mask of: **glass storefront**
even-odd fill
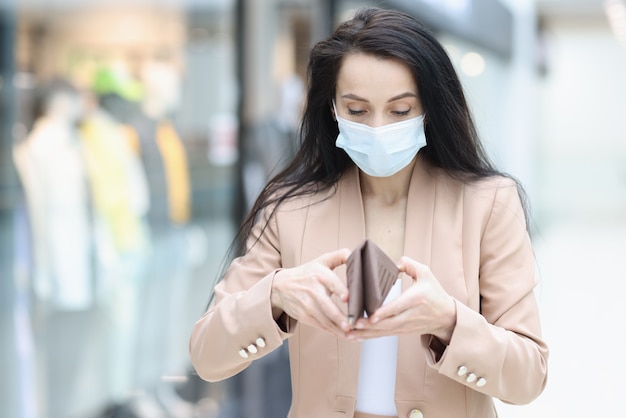
[[[293,152],[309,49],[324,13],[319,3],[306,1],[142,1],[44,2],[33,0],[1,9],[1,118],[2,182],[1,197],[2,341],[1,361],[6,372],[0,390],[1,415],[19,417],[166,416],[237,416],[264,404],[264,394],[250,389],[258,379],[273,379],[284,400],[264,407],[266,416],[284,415],[289,402],[289,381],[285,350],[223,385],[200,382],[189,367],[187,341],[194,322],[203,313],[239,221],[268,177],[282,166]]]
[[[120,416],[123,410],[143,411],[140,416],[180,416],[170,410],[195,399],[193,374],[189,372],[187,341],[193,322],[205,309],[217,271],[233,235],[238,145],[235,10],[234,1],[184,2],[42,2],[32,1],[2,10],[2,108],[2,190],[2,284],[2,363],[7,371],[0,393],[1,415],[15,417],[67,417]]]

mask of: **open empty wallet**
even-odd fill
[[[381,306],[398,277],[399,270],[395,263],[373,242],[367,239],[352,251],[347,261],[347,286],[349,291],[348,310],[348,320],[351,327],[353,327],[357,319],[363,317],[364,311],[368,316],[372,314]]]

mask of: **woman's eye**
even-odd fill
[[[410,110],[409,108],[408,110],[404,111],[394,111],[393,113],[397,116],[407,116],[409,114]]]
[[[366,112],[363,110],[358,110],[348,109],[349,114],[353,116],[358,116],[363,114]]]

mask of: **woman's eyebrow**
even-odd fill
[[[413,97],[417,98],[417,94],[416,94],[412,92],[406,92],[400,94],[393,97],[388,100],[388,103],[405,98],[409,97]],[[349,93],[341,96],[344,99],[359,101],[367,103],[369,103],[369,100],[354,94]]]
[[[370,101],[366,99],[361,97],[354,94],[349,93],[341,96],[343,99],[347,99],[365,102],[367,103]]]
[[[388,102],[392,102],[398,100],[409,97],[412,97],[417,98],[417,96],[415,93],[411,92],[406,92],[395,96],[388,100]]]

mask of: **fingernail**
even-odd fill
[[[344,321],[343,323],[342,321],[340,325],[343,330],[348,331],[350,330],[350,328],[347,322]]]
[[[378,317],[372,317],[371,319],[371,323],[375,324],[376,323],[380,320],[379,319]]]
[[[359,323],[356,324],[356,329],[362,329],[364,328],[364,324],[359,322]]]

